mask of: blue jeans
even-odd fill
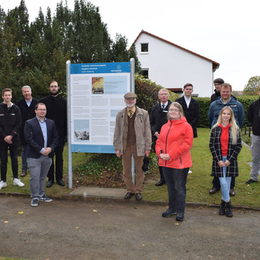
[[[219,177],[220,184],[221,188],[222,198],[223,201],[228,202],[230,201],[230,194],[229,196],[230,191],[231,177],[226,177],[226,169],[227,167],[225,166],[221,169],[223,169],[223,177]],[[224,162],[228,159],[226,158],[228,157],[224,156],[223,155],[222,159]]]
[[[186,182],[189,169],[190,168],[179,169],[164,167],[162,167],[163,172],[166,183],[167,184],[169,201],[169,209],[172,210],[176,210],[178,214],[179,213],[184,213],[185,209],[186,191]]]

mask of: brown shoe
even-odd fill
[[[25,177],[27,175],[27,171],[21,171],[23,172],[19,175],[22,177]]]

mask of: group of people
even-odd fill
[[[160,179],[155,185],[161,186],[167,183],[169,203],[168,209],[162,213],[163,217],[176,216],[177,221],[184,221],[186,193],[186,180],[192,166],[191,152],[193,139],[197,137],[197,125],[199,118],[200,110],[198,101],[192,98],[193,85],[188,83],[183,86],[183,96],[174,102],[169,101],[169,90],[164,88],[159,90],[158,95],[159,102],[149,112],[136,106],[137,94],[130,92],[125,94],[124,99],[126,107],[117,114],[116,119],[113,145],[118,158],[122,157],[123,171],[123,178],[127,191],[124,197],[127,201],[134,196],[137,201],[142,200],[142,194],[144,179],[144,174],[142,169],[144,157],[148,157],[152,148],[157,153]],[[0,105],[0,145],[1,173],[0,190],[6,186],[8,151],[10,151],[11,163],[13,175],[13,184],[23,188],[24,184],[18,177],[18,148],[22,147],[22,170],[21,177],[26,176],[28,168],[30,172],[31,206],[38,206],[40,201],[49,202],[53,200],[45,195],[45,187],[51,187],[54,183],[55,176],[58,185],[64,186],[63,175],[63,150],[67,135],[67,114],[66,101],[60,94],[60,88],[57,81],[53,80],[49,86],[49,96],[39,100],[33,98],[30,86],[22,86],[22,92],[23,98],[15,104],[12,101],[12,90],[8,88],[2,89],[2,97],[3,101]],[[242,147],[241,142],[240,132],[244,119],[244,110],[242,105],[232,94],[232,86],[219,78],[214,80],[215,92],[211,97],[211,102],[208,113],[211,131],[209,146],[213,159],[211,173],[213,177],[213,186],[209,191],[209,195],[221,190],[222,196],[220,205],[219,214],[233,217],[230,196],[235,196],[235,179],[238,175],[237,157]],[[246,183],[250,184],[258,181],[260,166],[260,99],[250,105],[248,112],[248,120],[252,125],[252,147],[253,163],[250,178]],[[134,160],[135,175],[133,174],[132,163],[132,156]],[[45,180],[48,175],[48,180],[46,185]]]
[[[12,91],[9,87],[2,90],[2,97],[3,101],[0,105],[0,145],[1,173],[0,190],[7,186],[7,171],[8,151],[10,151],[11,162],[13,177],[13,184],[23,188],[24,184],[18,176],[18,154],[20,147],[22,152],[22,171],[20,175],[22,177],[26,176],[29,168],[30,174],[31,206],[38,206],[40,201],[50,202],[53,199],[48,198],[45,193],[45,187],[51,187],[54,183],[55,176],[57,184],[61,186],[65,186],[63,179],[63,150],[67,135],[67,108],[66,101],[60,94],[60,88],[57,81],[53,80],[49,86],[49,95],[39,100],[33,98],[31,87],[27,85],[21,88],[23,98],[14,104],[12,101]],[[45,180],[48,175],[48,181],[46,186]]]
[[[184,221],[186,190],[186,180],[192,166],[191,152],[193,139],[198,136],[196,127],[199,119],[199,103],[192,97],[193,85],[188,83],[183,86],[183,96],[174,102],[169,101],[169,91],[161,88],[158,94],[159,101],[149,112],[136,106],[137,95],[130,92],[124,95],[126,107],[117,114],[114,137],[114,145],[117,157],[122,157],[123,171],[123,177],[127,191],[124,198],[128,200],[134,195],[137,201],[142,199],[142,193],[144,178],[144,174],[142,170],[142,163],[145,156],[149,156],[150,151],[154,147],[158,160],[160,179],[155,185],[160,186],[167,184],[169,205],[167,210],[162,213],[162,217],[176,216],[177,221]],[[221,190],[222,196],[219,211],[219,215],[233,216],[230,197],[235,195],[235,179],[238,175],[237,157],[242,147],[241,142],[240,130],[244,121],[244,111],[243,106],[232,94],[232,86],[219,78],[214,80],[215,92],[211,97],[211,102],[208,113],[211,131],[210,135],[209,148],[213,158],[211,171],[213,187],[209,191],[209,195]],[[248,118],[253,127],[252,145],[253,165],[250,179],[245,183],[249,184],[258,181],[258,173],[260,169],[259,151],[260,133],[260,101],[258,100],[249,107]],[[134,158],[135,178],[132,173],[132,157]]]

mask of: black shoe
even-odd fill
[[[244,184],[249,184],[257,182],[258,181],[252,180],[254,179],[250,179]]]
[[[65,186],[65,184],[63,180],[61,179],[59,180],[57,180],[57,184],[61,186]]]
[[[211,187],[213,188],[209,190],[209,194],[212,194],[210,195],[214,194],[220,190],[219,188],[213,187]]]
[[[131,199],[132,196],[134,196],[134,193],[128,192],[127,192],[124,197],[125,200],[127,200]]]
[[[171,209],[167,209],[166,211],[162,213],[162,217],[169,218],[167,217],[171,217],[177,214],[176,210]]]
[[[49,180],[46,185],[47,188],[49,188],[53,186],[54,182],[50,180]]]
[[[184,219],[184,214],[182,211],[181,213],[177,213],[176,217],[176,221],[183,221]]]
[[[229,192],[230,196],[235,196],[236,194],[235,190],[234,189],[230,189],[230,194]]]
[[[221,202],[219,210],[219,215],[225,215],[226,203],[225,201],[221,200]]]
[[[136,192],[135,197],[137,201],[141,201],[142,200],[142,196],[141,193],[137,193]]]
[[[227,217],[233,217],[232,209],[231,202],[230,201],[226,203],[226,208],[225,213]]]
[[[165,184],[165,182],[161,180],[159,181],[156,183],[155,182],[155,186],[161,186]]]
[[[21,177],[25,177],[27,175],[27,171],[25,170],[24,172],[24,169],[20,175]]]

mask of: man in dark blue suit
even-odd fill
[[[20,108],[22,120],[22,122],[20,130],[20,135],[22,147],[22,151],[21,155],[22,159],[22,172],[20,176],[22,177],[26,176],[27,172],[27,147],[24,138],[24,133],[23,135],[25,121],[26,121],[35,117],[35,107],[38,102],[39,101],[32,97],[32,91],[30,86],[26,85],[21,88],[22,92],[23,98],[16,103],[16,105]]]
[[[30,181],[31,196],[32,198],[31,202],[31,206],[35,207],[39,205],[39,201],[51,202],[53,200],[47,197],[45,193],[45,180],[52,162],[51,157],[54,151],[58,144],[58,137],[57,132],[54,121],[46,118],[46,106],[42,103],[38,103],[35,108],[36,117],[25,122],[24,130],[24,134],[25,140],[28,145],[27,162],[31,176]]]

